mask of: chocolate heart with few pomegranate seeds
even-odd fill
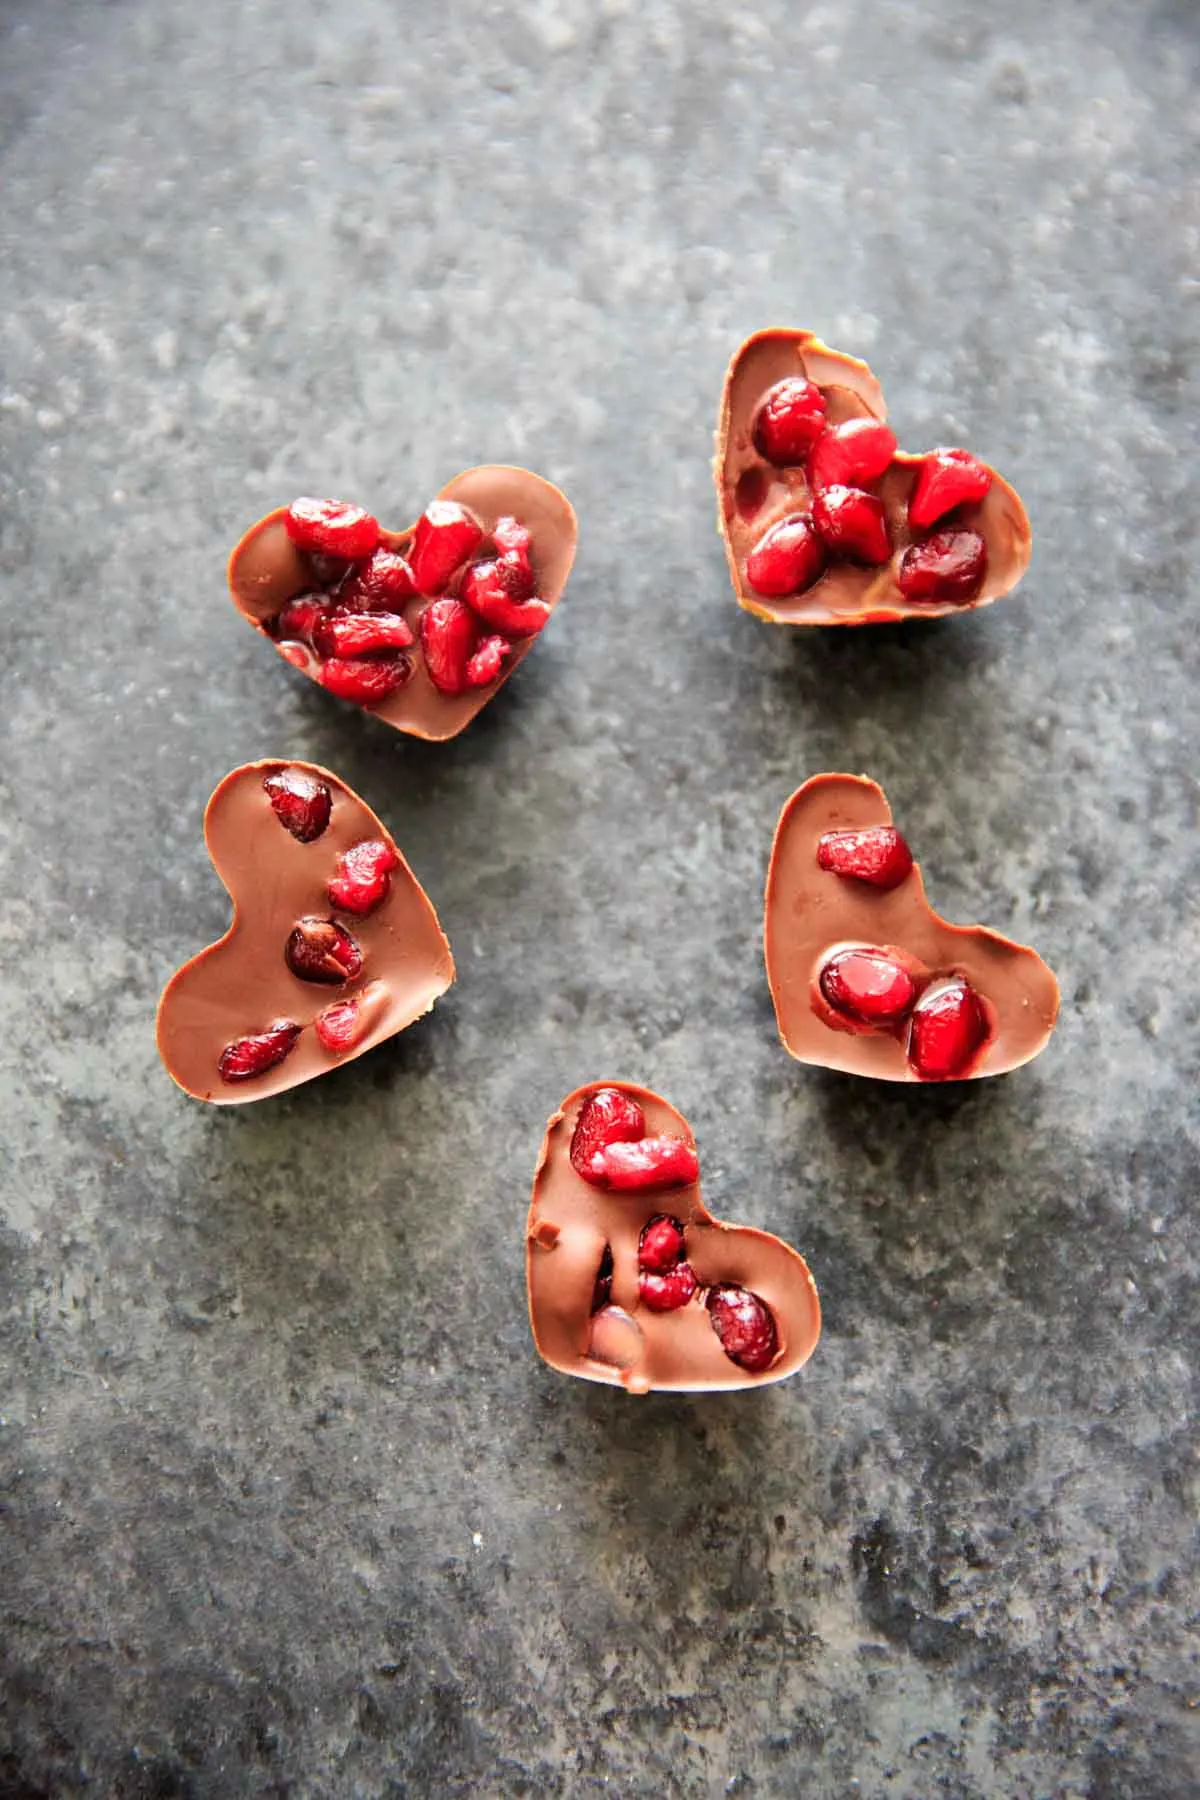
[[[782,1042],[799,1061],[891,1081],[954,1080],[1004,1074],[1029,1061],[1046,1046],[1056,1021],[1060,994],[1054,975],[1034,951],[982,926],[956,926],[943,921],[927,902],[921,876],[877,783],[844,773],[811,777],[786,803],[776,829],[766,887],[765,936],[766,969]]]
[[[572,506],[556,487],[528,470],[482,465],[451,480],[415,526],[399,532],[384,530],[373,516],[343,502],[302,500],[268,514],[244,535],[229,560],[228,585],[236,607],[290,663],[338,697],[356,702],[401,732],[440,742],[460,733],[525,657],[564,591],[575,553],[578,526]]]
[[[215,869],[232,898],[235,916],[227,933],[176,971],[160,998],[157,1025],[158,1049],[172,1078],[191,1096],[218,1104],[242,1104],[284,1091],[355,1058],[422,1017],[455,980],[454,962],[431,903],[378,817],[346,784],[316,764],[264,761],[237,768],[217,786],[204,815],[205,840]]]
[[[533,1340],[545,1361],[562,1372],[643,1394],[653,1389],[700,1391],[763,1386],[791,1375],[809,1359],[820,1335],[820,1307],[815,1283],[803,1258],[783,1241],[761,1230],[725,1224],[711,1216],[702,1203],[694,1142],[686,1121],[663,1098],[628,1083],[592,1083],[572,1093],[549,1121],[538,1161],[527,1228],[527,1284]]]
[[[793,625],[853,625],[932,618],[985,605],[1015,588],[1029,564],[1032,538],[1026,512],[1016,492],[993,470],[958,448],[911,455],[897,450],[881,388],[866,363],[831,349],[808,331],[769,329],[754,334],[738,349],[727,372],[716,439],[714,471],[719,500],[719,524],[739,605],[762,619]]]

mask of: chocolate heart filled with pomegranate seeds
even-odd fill
[[[543,478],[517,467],[485,466],[467,471],[448,484],[413,528],[389,532],[371,514],[347,502],[304,498],[266,516],[246,533],[229,559],[228,584],[236,607],[291,664],[338,697],[355,702],[402,732],[431,740],[445,740],[462,731],[529,651],[563,592],[573,562],[577,536],[575,513],[563,494]]]
[[[380,820],[349,787],[315,764],[270,761],[241,766],[222,780],[205,809],[204,831],[212,863],[234,902],[234,920],[224,937],[195,956],[172,977],[159,1001],[157,1045],[170,1076],[191,1096],[219,1104],[244,1103],[286,1090],[355,1058],[422,1017],[455,979],[454,961],[432,905]]]
[[[559,1371],[644,1394],[652,1389],[699,1391],[767,1385],[794,1373],[811,1356],[821,1329],[816,1286],[803,1258],[783,1241],[761,1230],[724,1224],[708,1213],[701,1199],[697,1153],[687,1122],[667,1102],[646,1090],[626,1083],[593,1083],[570,1094],[549,1122],[539,1157],[527,1227],[527,1283],[533,1339],[542,1357]]]
[[[813,776],[786,803],[776,829],[766,888],[765,949],[767,973],[782,1042],[797,1060],[851,1073],[896,1081],[943,1081],[1004,1074],[1029,1061],[1045,1047],[1056,1022],[1060,995],[1054,975],[1034,951],[981,926],[956,926],[943,921],[926,900],[921,874],[878,786],[868,779],[840,773]]]
[[[774,329],[757,332],[741,346],[730,365],[723,390],[714,469],[719,499],[719,524],[739,605],[763,619],[794,625],[857,625],[937,616],[976,608],[1009,592],[1023,576],[1032,551],[1029,521],[1018,495],[995,471],[961,448],[940,448],[920,455],[901,452],[888,425],[882,391],[867,364],[831,349],[808,331]]]

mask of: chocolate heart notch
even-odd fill
[[[781,1240],[755,1228],[726,1225],[709,1214],[702,1202],[694,1141],[684,1118],[661,1097],[629,1083],[591,1083],[569,1095],[549,1121],[537,1164],[526,1236],[528,1300],[534,1342],[543,1359],[558,1371],[642,1394],[654,1389],[692,1392],[764,1386],[791,1375],[810,1358],[820,1335],[820,1308],[816,1285],[801,1255]]]
[[[866,363],[826,347],[812,332],[770,328],[752,335],[737,351],[727,371],[716,438],[714,471],[719,503],[719,525],[738,602],[745,610],[773,623],[797,625],[857,625],[933,617],[977,608],[1007,594],[1023,576],[1032,552],[1029,521],[1018,495],[996,472],[958,448],[913,455],[896,450],[881,388]]]
[[[1054,974],[1034,951],[984,927],[949,925],[928,904],[920,871],[896,829],[882,789],[865,777],[828,773],[812,777],[787,801],[777,825],[766,884],[765,966],[781,1038],[791,1055],[803,1062],[878,1079],[907,1082],[976,1078],[1007,1073],[1039,1055],[1055,1028],[1060,995]]]
[[[236,608],[292,665],[339,697],[353,701],[401,732],[437,742],[459,734],[522,661],[562,595],[573,563],[577,538],[576,516],[566,497],[548,481],[521,468],[493,465],[467,470],[448,484],[414,527],[390,532],[362,510],[331,501],[298,501],[270,513],[247,531],[229,558],[228,586]]]
[[[206,807],[203,831],[214,868],[234,901],[233,922],[224,936],[189,960],[168,982],[158,1008],[157,1044],[168,1073],[191,1096],[217,1104],[241,1104],[282,1092],[356,1058],[424,1015],[455,980],[454,962],[432,905],[381,822],[361,798],[329,771],[311,764],[264,761],[236,768],[220,783]]]

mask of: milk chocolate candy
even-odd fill
[[[981,926],[956,926],[942,920],[926,899],[921,874],[895,825],[882,790],[867,778],[831,773],[814,776],[787,800],[776,829],[766,886],[765,949],[767,973],[782,1042],[797,1060],[892,1082],[970,1079],[1007,1073],[1032,1059],[1046,1046],[1056,1021],[1060,996],[1055,976],[1034,951]]]
[[[856,625],[940,616],[977,608],[1006,594],[1017,584],[1029,563],[1032,533],[1018,494],[996,472],[959,447],[912,454],[897,451],[881,388],[866,363],[831,349],[807,330],[769,329],[754,334],[737,351],[726,375],[718,427],[714,470],[719,500],[719,524],[739,605],[762,619],[791,625]]]
[[[224,937],[192,958],[171,978],[159,1002],[157,1044],[169,1074],[188,1094],[216,1104],[240,1104],[277,1094],[354,1059],[423,1016],[455,979],[454,961],[432,905],[380,820],[354,792],[329,771],[303,762],[264,761],[237,768],[220,783],[205,810],[204,831],[213,865],[233,900],[234,920]]]
[[[803,1258],[783,1241],[759,1229],[726,1225],[708,1213],[701,1198],[698,1162],[691,1132],[683,1117],[661,1097],[629,1083],[593,1083],[570,1094],[550,1120],[538,1160],[527,1227],[527,1280],[532,1333],[541,1356],[556,1370],[639,1394],[658,1390],[699,1391],[756,1387],[783,1380],[808,1361],[820,1334],[820,1307],[815,1283]]]

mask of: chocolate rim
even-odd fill
[[[808,488],[802,467],[777,469],[763,460],[752,445],[753,421],[766,388],[788,375],[805,374],[824,390],[833,390],[829,416],[834,423],[858,416],[886,421],[887,409],[880,386],[866,362],[830,348],[811,331],[774,327],[755,332],[740,345],[727,367],[715,440],[714,477],[718,499],[718,523],[738,604],[752,615],[775,624],[801,626],[853,626],[935,618],[977,610],[1010,592],[1022,578],[1031,559],[1032,535],[1027,513],[1013,487],[988,465],[993,484],[982,502],[955,509],[953,527],[979,530],[988,544],[988,569],[980,593],[970,601],[908,602],[901,593],[894,574],[908,542],[897,540],[896,525],[902,521],[907,534],[907,503],[927,453],[896,452],[888,472],[871,486],[884,500],[897,546],[889,563],[875,570],[840,562],[801,594],[774,600],[753,591],[745,582],[741,571],[750,548],[772,524],[791,511],[807,509]],[[769,474],[768,499],[755,511],[752,526],[738,517],[736,499],[739,480],[752,467]],[[770,366],[769,379],[743,380],[756,359]],[[741,386],[754,389],[743,406]]]
[[[489,532],[499,517],[512,512],[533,534],[532,558],[538,581],[537,594],[553,612],[564,592],[577,549],[578,527],[575,511],[561,490],[543,477],[513,465],[483,465],[462,472],[442,488],[435,499],[457,501],[478,514]],[[265,625],[296,594],[313,589],[312,565],[288,538],[284,524],[286,506],[269,512],[245,532],[228,558],[227,585],[235,608],[273,647],[281,657],[320,687],[318,658],[309,651],[303,664],[285,656]],[[377,705],[343,702],[379,718],[400,732],[429,741],[446,741],[462,731],[515,671],[541,635],[516,640],[509,662],[492,684],[457,696],[443,695],[430,680],[419,650],[418,622],[431,598],[415,595],[405,602],[402,611],[418,642],[408,654],[414,665],[411,679]],[[399,532],[381,529],[381,546],[407,555],[417,523]]]

